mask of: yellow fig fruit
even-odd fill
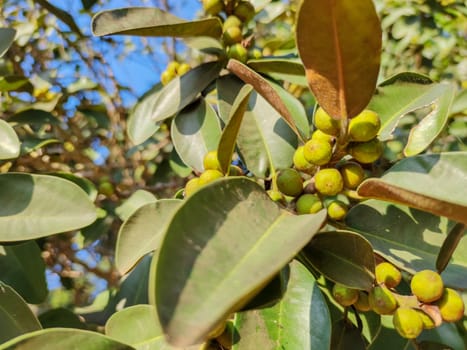
[[[232,26],[226,29],[223,34],[223,39],[225,44],[228,45],[232,45],[236,43],[240,43],[242,41],[243,37],[241,28]]]
[[[241,20],[236,16],[234,15],[230,15],[232,16],[228,16],[226,20],[224,21],[223,26],[223,31],[224,31],[231,27],[237,27],[241,28],[243,24]]]
[[[187,73],[187,72],[191,70],[191,66],[186,63],[182,63],[177,70],[177,73],[180,77],[181,76]]]
[[[345,187],[349,189],[355,189],[358,187],[365,177],[365,173],[362,167],[358,163],[352,162],[347,162],[338,168],[342,176]]]
[[[405,307],[399,307],[395,312],[393,318],[393,323],[394,327],[399,334],[403,337],[409,339],[415,339],[422,332],[423,328],[423,322],[421,318],[417,312],[413,309]]]
[[[222,11],[224,10],[224,4],[223,0],[202,0],[203,7],[205,12],[208,14],[213,15],[213,16],[218,14]]]
[[[303,191],[303,181],[299,173],[294,169],[289,168],[280,171],[277,177],[276,181],[277,187],[284,195],[296,197]]]
[[[351,141],[363,142],[368,141],[376,137],[379,131],[381,124],[380,118],[377,113],[370,110],[364,110],[358,115],[350,120],[348,133]]]
[[[209,170],[210,169],[215,170],[219,170],[220,172],[220,164],[217,155],[217,151],[215,150],[211,151],[210,151],[204,156],[203,161],[203,165],[205,170]]]
[[[332,293],[333,297],[340,305],[345,306],[349,306],[355,303],[358,299],[359,295],[359,291],[356,289],[349,288],[345,286],[338,283],[337,283],[333,286]]]
[[[369,297],[367,293],[362,291],[359,291],[359,296],[357,302],[354,303],[355,308],[359,311],[364,312],[370,311],[371,309],[369,302]]]
[[[209,183],[224,176],[220,171],[212,169],[207,169],[209,170],[206,170],[200,175],[199,180],[199,185],[201,185],[201,186]]]
[[[317,212],[323,208],[322,202],[321,201],[319,197],[313,194],[302,194],[298,199],[296,203],[296,209],[298,214],[312,214]]]
[[[253,5],[248,1],[239,1],[235,7],[234,10],[234,14],[239,18],[245,22],[245,23],[248,22],[254,17],[255,13],[255,9]]]
[[[162,73],[160,79],[163,86],[167,85],[175,76],[175,74],[166,70],[163,72]]]
[[[316,111],[314,117],[314,123],[316,128],[329,135],[335,136],[339,135],[340,129],[340,121],[333,118],[326,112],[320,106]]]
[[[315,176],[315,187],[317,191],[323,195],[332,196],[337,194],[342,191],[343,187],[343,181],[342,177],[340,173],[337,169],[331,168],[325,168],[327,169],[322,169],[317,172]]]
[[[376,138],[366,142],[353,142],[349,144],[348,151],[351,156],[360,163],[365,164],[373,163],[380,158],[383,152],[383,146],[381,142]]]
[[[327,207],[327,213],[329,218],[338,221],[343,220],[346,215],[348,211],[348,206],[343,202],[339,200],[333,200]]]
[[[315,139],[312,139],[304,144],[303,154],[306,160],[310,163],[317,165],[323,165],[327,164],[331,160],[332,154],[332,148],[329,142]]]
[[[376,286],[370,291],[369,296],[369,303],[372,310],[377,313],[381,315],[385,315],[392,314],[396,309],[398,305],[397,300],[388,288],[384,286]]]
[[[315,172],[316,167],[315,165],[307,161],[304,155],[304,146],[299,146],[294,153],[293,158],[293,162],[294,166],[296,169],[305,173],[311,174]]]
[[[333,142],[334,138],[332,135],[327,134],[322,131],[318,129],[317,129],[312,133],[311,138],[311,139],[315,140],[319,140],[324,141],[331,143]]]
[[[427,314],[421,310],[419,309],[414,309],[418,314],[422,320],[424,330],[425,329],[432,329],[436,327],[436,325],[433,319]]]
[[[166,69],[166,71],[170,72],[171,73],[175,76],[177,75],[177,72],[180,66],[180,64],[179,63],[175,61],[171,61],[168,65]]]
[[[410,284],[411,290],[414,295],[422,302],[426,303],[430,303],[440,299],[443,294],[444,289],[444,285],[441,276],[437,272],[430,270],[423,270],[416,273],[413,277]]]
[[[400,283],[402,276],[400,270],[395,267],[395,266],[388,262],[382,262],[376,266],[375,271],[376,279],[377,283],[381,284],[383,283],[389,288],[395,288]]]
[[[438,305],[442,317],[444,321],[449,322],[455,322],[463,318],[465,306],[461,296],[454,290],[446,287],[441,298],[436,304]]]
[[[188,197],[198,190],[201,186],[201,185],[199,182],[199,178],[197,177],[191,179],[186,183],[184,191],[184,197]]]
[[[228,52],[228,57],[232,59],[235,59],[243,63],[247,61],[248,57],[248,52],[245,47],[242,44],[238,43],[229,47]]]

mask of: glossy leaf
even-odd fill
[[[0,119],[0,159],[10,159],[15,158],[19,155],[20,151],[20,142],[18,137],[16,133],[12,127],[4,120]]]
[[[41,325],[27,304],[14,289],[0,281],[0,344],[19,335],[41,329]]]
[[[324,210],[314,215],[295,216],[283,211],[273,202],[259,185],[249,179],[232,177],[218,180],[200,189],[187,199],[172,218],[160,249],[155,274],[155,299],[160,321],[169,342],[178,346],[195,344],[203,340],[206,335],[232,312],[242,306],[255,294],[302,248],[319,229],[325,218]]]
[[[218,158],[222,172],[226,175],[228,173],[232,159],[233,154],[235,150],[236,142],[244,115],[247,108],[252,89],[251,85],[244,85],[238,93],[230,110],[228,120],[222,132],[217,151]]]
[[[256,72],[265,74],[276,80],[282,80],[303,86],[307,86],[307,82],[303,65],[299,59],[291,58],[293,59],[279,58],[263,58],[261,59],[254,59],[247,62],[248,66],[255,70]]]
[[[285,279],[286,289],[285,293],[280,301],[269,307],[243,312],[236,314],[234,322],[236,328],[234,337],[239,339],[233,344],[232,350],[267,349],[329,349],[331,336],[331,322],[327,305],[313,276],[299,261],[291,261],[290,269],[286,268],[281,277]]]
[[[0,241],[17,241],[31,239],[84,227],[92,223],[96,218],[96,209],[84,191],[72,182],[54,176],[13,173],[0,174],[0,204],[0,225],[2,229],[0,233]]]
[[[0,57],[4,57],[3,56],[9,48],[11,45],[14,39],[16,34],[16,30],[11,28],[0,28]]]
[[[118,270],[123,274],[127,273],[143,256],[152,251],[158,249],[167,225],[175,212],[180,206],[182,201],[174,199],[163,199],[155,202],[146,204],[139,208],[124,222],[119,231],[116,245],[115,258],[115,263]]]
[[[220,40],[214,38],[212,37],[202,36],[199,37],[184,38],[184,43],[191,48],[202,52],[207,54],[211,54],[221,56],[225,54],[224,48]]]
[[[358,194],[365,197],[380,199],[403,204],[449,218],[467,224],[467,198],[461,189],[467,182],[467,152],[450,152],[448,153],[432,154],[416,156],[401,160],[392,167],[380,178],[371,178],[363,182],[358,189]]]
[[[457,223],[448,234],[441,247],[437,259],[436,264],[436,268],[438,272],[442,272],[446,268],[449,263],[451,259],[453,254],[458,246],[461,240],[466,233],[466,228],[465,224]]]
[[[375,263],[372,247],[368,241],[360,235],[354,233],[343,231],[326,232],[315,235],[313,239],[304,249],[301,256],[317,270],[329,279],[355,289],[369,290],[372,288],[375,277],[374,275]]]
[[[337,119],[354,117],[362,111],[368,104],[374,92],[379,71],[381,48],[381,30],[378,16],[371,0],[364,0],[356,2],[352,0],[331,1],[327,0],[304,0],[298,12],[296,35],[297,47],[302,61],[305,67],[308,82],[319,104],[333,117]]]
[[[36,331],[22,335],[0,345],[0,350],[12,350],[16,349],[27,350],[35,350],[39,349],[58,350],[68,349],[81,350],[135,350],[135,348],[117,341],[111,338],[96,332],[75,329],[63,328],[52,328],[48,329]]]
[[[451,111],[452,114],[456,114],[461,113],[467,111],[467,89],[462,89],[456,96],[452,106]]]
[[[205,89],[218,75],[222,67],[219,62],[209,62],[192,69],[180,77],[176,77],[159,91],[156,90],[153,94],[148,96],[145,104],[136,109],[130,118],[128,128],[128,133],[131,139],[135,144],[139,144],[147,140],[158,128],[158,123],[173,116],[193,101],[201,91]]]
[[[37,138],[33,136],[29,136],[22,139],[21,148],[21,154],[27,154],[51,144],[59,144],[63,143],[59,140],[57,139],[43,139]]]
[[[366,344],[362,335],[359,329],[354,325],[346,320],[342,319],[333,324],[332,330],[331,349],[340,350],[366,350]]]
[[[9,75],[7,76],[0,77],[0,91],[6,92],[10,91],[23,92],[27,92],[31,93],[33,89],[33,85],[31,83],[28,78],[18,75]]]
[[[422,333],[417,340],[421,343],[426,343],[420,348],[423,350],[443,350],[447,349],[458,350],[465,350],[466,342],[467,340],[462,332],[457,329],[455,323],[447,323],[445,322],[441,325],[433,329],[427,330]],[[436,344],[439,346],[428,347],[427,343]]]
[[[401,337],[394,328],[392,320],[394,318],[390,315],[382,315],[381,318],[381,324],[380,329],[377,336],[367,349],[370,350],[392,350],[397,349],[412,350],[416,349],[411,345],[411,341],[407,339]]]
[[[43,328],[53,328],[58,327],[67,328],[86,329],[85,323],[74,313],[68,309],[62,308],[57,308],[55,309],[51,309],[39,315],[39,320]]]
[[[48,291],[45,276],[45,264],[41,256],[41,251],[35,241],[30,241],[20,244],[0,246],[0,280],[6,283],[16,290],[28,303],[37,304],[43,302],[47,295]]]
[[[376,252],[399,267],[411,273],[425,269],[435,270],[439,250],[447,236],[447,233],[451,231],[455,224],[442,217],[435,216],[425,212],[403,206],[375,200],[368,200],[352,208],[346,216],[346,223],[349,228],[361,233],[365,238],[369,240]],[[464,277],[467,273],[467,236],[464,236],[459,243],[458,248],[454,253],[452,260],[442,274],[443,279],[446,284],[457,288],[467,288],[467,281]]]
[[[144,190],[137,190],[119,206],[115,210],[115,211],[121,220],[124,221],[128,220],[138,209],[147,204],[155,202],[158,199],[152,193]]]
[[[221,136],[221,126],[215,110],[202,98],[184,108],[181,112],[176,115],[171,125],[171,135],[174,146],[183,162],[199,172],[204,171],[203,160],[205,155],[210,151],[216,150]]]
[[[222,31],[222,23],[218,18],[212,17],[194,21],[188,21],[156,8],[133,7],[102,11],[95,16],[92,21],[92,30],[94,35],[97,36],[121,34],[143,36],[153,36],[158,37],[162,36],[181,37],[207,36],[209,37],[220,38]]]
[[[59,172],[55,172],[57,173],[52,173],[48,175],[59,177],[65,179],[74,183],[79,186],[82,190],[86,192],[90,200],[93,201],[96,199],[98,193],[96,188],[93,183],[89,180],[83,177],[71,173]]]
[[[241,125],[239,134],[237,138],[237,145],[241,155],[248,169],[254,174],[259,177],[264,177],[278,169],[289,168],[292,162],[293,155],[298,143],[297,137],[275,109],[264,99],[257,92],[252,92],[249,100],[249,104]],[[219,112],[222,119],[227,122],[231,108],[238,93],[244,84],[240,80],[233,76],[226,76],[219,79],[217,83],[219,106]]]

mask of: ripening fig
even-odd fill
[[[365,164],[373,163],[380,158],[383,152],[383,146],[381,142],[376,138],[366,142],[353,142],[349,144],[348,151],[351,156],[360,163]]]
[[[338,221],[344,219],[348,211],[348,206],[343,202],[339,200],[333,200],[327,207],[327,214],[329,218]]]
[[[240,43],[242,41],[243,37],[241,28],[233,26],[226,29],[223,34],[223,40],[226,45],[232,45],[236,43]]]
[[[332,148],[330,143],[326,141],[312,139],[305,143],[303,151],[304,156],[307,161],[313,164],[318,165],[323,165],[327,164],[331,160],[332,154]]]
[[[381,315],[385,315],[392,314],[398,306],[396,298],[394,296],[388,288],[384,286],[376,286],[370,291],[369,296],[369,303],[372,310],[377,313]]]
[[[284,195],[296,197],[303,191],[303,181],[299,173],[294,169],[289,168],[287,169],[281,170],[277,177],[276,181],[277,187]]]
[[[331,196],[335,195],[342,191],[343,187],[343,182],[342,177],[340,173],[337,169],[331,168],[325,168],[327,169],[322,169],[317,172],[315,176],[315,187],[318,192],[324,195]]]
[[[304,146],[299,146],[294,153],[293,157],[293,161],[294,167],[298,170],[306,173],[311,174],[315,171],[316,167],[315,165],[307,161],[304,155]]]
[[[329,135],[335,136],[339,135],[340,129],[340,121],[333,118],[326,112],[320,106],[316,111],[314,118],[314,123],[316,128]]]
[[[206,170],[200,175],[199,179],[199,183],[201,186],[209,183],[214,181],[215,180],[224,176],[219,170],[209,169],[207,170]]]
[[[204,156],[203,161],[203,165],[205,170],[213,169],[214,170],[219,170],[220,172],[220,164],[217,155],[217,151],[215,150],[211,151],[210,151]]]
[[[228,17],[227,18],[223,24],[223,31],[224,31],[231,27],[237,27],[241,28],[243,24],[242,21],[236,16],[232,15]]]
[[[237,43],[229,47],[228,52],[228,57],[232,59],[235,59],[243,63],[247,61],[248,57],[248,52],[246,48],[241,44]]]
[[[423,270],[416,273],[413,277],[410,284],[411,290],[414,295],[422,302],[427,303],[433,302],[441,298],[443,294],[444,289],[444,285],[441,276],[437,272],[430,270]]]
[[[386,287],[391,288],[395,288],[400,283],[402,276],[400,270],[390,263],[386,262],[382,262],[376,266],[375,271],[376,279],[377,283],[381,284],[384,283]]]
[[[180,76],[184,75],[185,74],[190,70],[191,70],[191,66],[190,65],[186,63],[181,63],[177,70],[177,74]]]
[[[357,289],[352,289],[338,283],[337,283],[333,286],[332,293],[333,297],[340,305],[345,306],[349,306],[353,304],[358,300],[359,292]]]
[[[245,22],[245,23],[248,22],[254,17],[255,13],[255,9],[253,5],[248,1],[239,1],[237,5],[235,6],[234,10],[234,14],[239,18]]]
[[[381,124],[378,114],[370,110],[364,110],[358,115],[350,120],[348,133],[351,141],[364,142],[368,141],[376,137],[379,131]]]
[[[443,293],[442,297],[436,304],[438,305],[441,315],[442,319],[447,322],[455,322],[463,318],[465,306],[463,301],[461,297],[454,289],[446,288]]]
[[[178,74],[178,70],[180,66],[180,64],[179,63],[175,61],[171,61],[168,65],[166,69],[166,71],[170,72],[171,73],[175,76]]]
[[[313,194],[302,194],[298,199],[296,203],[296,209],[298,214],[312,214],[317,212],[323,208],[322,202],[318,196]]]
[[[262,58],[263,55],[262,54],[261,50],[260,50],[256,48],[254,48],[254,49],[250,51],[249,56],[250,58],[254,59],[258,59]]]
[[[419,309],[413,309],[417,312],[421,319],[423,324],[423,328],[426,329],[432,329],[436,327],[435,321],[427,314],[423,311]]]
[[[169,70],[164,70],[166,71],[162,72],[160,78],[162,85],[167,85],[170,81],[174,79],[176,75],[174,73],[167,71]]]
[[[422,332],[423,328],[423,321],[419,315],[414,309],[406,307],[399,307],[395,312],[393,318],[393,323],[394,327],[399,334],[403,337],[409,339],[415,339]]]
[[[184,196],[187,197],[188,197],[198,190],[201,186],[201,185],[199,182],[199,178],[197,177],[191,179],[186,183],[184,191]]]
[[[208,14],[213,15],[213,16],[218,14],[222,11],[224,10],[224,4],[223,0],[202,0],[203,7],[205,12]]]
[[[327,134],[322,131],[318,129],[317,129],[312,133],[311,138],[311,139],[315,140],[319,140],[328,142],[332,144],[334,137],[331,135]]]
[[[370,311],[371,309],[369,302],[369,297],[367,293],[362,291],[359,291],[359,296],[357,302],[354,303],[354,307],[359,311],[364,312]]]
[[[358,163],[352,162],[347,162],[338,168],[342,176],[345,187],[349,189],[355,189],[358,187],[365,177],[365,173],[362,167]]]

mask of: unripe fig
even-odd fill
[[[184,191],[184,196],[187,197],[188,197],[198,190],[201,186],[201,185],[199,182],[199,178],[196,177],[191,179],[186,183]]]
[[[317,165],[323,165],[327,164],[331,160],[332,154],[332,148],[329,142],[315,139],[312,139],[305,143],[303,153],[306,160],[311,163]]]
[[[312,214],[317,212],[323,208],[322,202],[321,201],[319,197],[313,194],[302,194],[298,199],[296,203],[296,209],[298,214]]]
[[[343,219],[346,215],[348,211],[348,207],[344,202],[337,200],[333,200],[327,207],[327,211],[328,217],[334,220],[338,221]]]
[[[191,66],[186,63],[181,63],[177,70],[177,74],[180,76],[181,76],[185,74],[190,70],[191,70]]]
[[[359,311],[364,312],[370,311],[371,309],[369,302],[369,298],[368,294],[362,291],[359,291],[359,295],[358,299],[356,303],[354,303],[355,308]]]
[[[253,5],[248,1],[239,1],[237,5],[235,6],[234,10],[234,14],[239,18],[245,22],[248,22],[254,17],[255,13],[255,9]]]
[[[163,86],[167,85],[175,76],[175,74],[166,70],[163,72],[162,73],[160,79]]]
[[[421,319],[423,324],[423,328],[426,329],[432,329],[436,327],[436,325],[433,319],[427,314],[421,310],[417,309],[413,309],[417,312]]]
[[[384,286],[376,286],[370,291],[369,296],[369,303],[372,310],[377,313],[381,315],[385,315],[392,314],[398,306],[396,298],[394,296],[388,288]]]
[[[239,43],[238,43],[229,47],[228,52],[228,57],[232,59],[235,59],[243,63],[247,61],[248,57],[248,53],[245,47]]]
[[[220,13],[224,8],[224,4],[223,0],[202,0],[203,7],[206,13],[212,15],[216,15]]]
[[[199,183],[200,185],[204,185],[214,181],[215,180],[224,176],[220,171],[212,169],[207,169],[209,170],[205,170],[200,176],[199,179]]]
[[[423,270],[416,273],[413,277],[410,284],[412,293],[422,302],[427,303],[433,302],[441,298],[443,294],[444,289],[444,285],[441,276],[437,272],[430,270]]]
[[[381,126],[381,122],[378,114],[370,110],[364,110],[358,115],[350,120],[349,127],[349,132],[348,130],[350,140],[353,141],[363,142],[368,141],[376,137]]]
[[[293,161],[294,167],[298,170],[306,173],[311,174],[315,171],[316,167],[315,165],[307,161],[304,155],[304,146],[299,146],[294,153],[293,157]]]
[[[372,163],[379,159],[383,152],[383,146],[381,142],[376,138],[367,142],[356,142],[350,143],[348,149],[349,153],[354,159],[363,164],[367,164]]]
[[[98,189],[99,193],[100,193],[108,197],[114,194],[115,190],[113,184],[107,181],[104,181],[100,183]]]
[[[210,151],[204,156],[203,161],[203,165],[205,170],[213,169],[214,170],[219,170],[220,172],[220,164],[217,155],[217,151],[215,150],[211,151]]]
[[[347,162],[338,168],[342,176],[345,187],[349,189],[355,189],[358,187],[365,177],[365,173],[362,167],[358,163],[352,162]]]
[[[224,31],[231,27],[237,27],[241,28],[243,24],[242,21],[236,16],[232,15],[228,17],[227,18],[223,24],[223,31]]]
[[[340,173],[337,169],[331,168],[325,168],[327,169],[322,169],[317,172],[315,176],[315,187],[318,192],[324,195],[331,196],[335,195],[342,191],[343,187],[343,182],[342,177]]]
[[[311,139],[316,140],[326,141],[327,142],[332,143],[334,138],[332,135],[327,134],[322,131],[318,129],[317,129],[312,133],[311,138]]]
[[[340,131],[340,120],[333,119],[331,116],[320,107],[316,111],[314,118],[314,123],[316,127],[323,132],[329,135],[337,136]]]
[[[393,265],[387,262],[382,262],[376,266],[375,270],[376,280],[379,284],[384,283],[386,287],[391,288],[395,288],[400,283],[402,276],[400,270]]]
[[[249,56],[250,57],[253,59],[258,59],[262,58],[263,55],[262,54],[261,50],[260,50],[256,48],[254,48],[254,49],[250,51]]]
[[[447,322],[455,322],[463,318],[465,306],[461,297],[455,290],[446,287],[441,298],[437,303],[441,314],[442,319]]]
[[[340,305],[345,306],[349,306],[353,304],[358,300],[359,292],[357,289],[352,289],[338,283],[337,283],[333,286],[332,293],[333,297]]]
[[[284,195],[296,197],[303,191],[303,181],[299,173],[294,169],[289,168],[287,169],[281,170],[277,177],[276,181],[277,187]]]
[[[414,339],[422,332],[423,328],[423,323],[421,318],[417,312],[413,309],[405,307],[399,307],[395,312],[393,318],[393,323],[394,327],[399,334],[403,337],[409,339]]]
[[[228,45],[232,45],[236,43],[240,43],[241,42],[243,38],[242,33],[242,29],[241,31],[240,27],[235,27],[233,26],[226,29],[223,34],[223,39],[225,44]]]

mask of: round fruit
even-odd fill
[[[315,178],[315,187],[318,192],[324,195],[331,196],[335,195],[342,191],[343,187],[343,181],[342,177],[340,173],[337,169],[331,168],[325,168],[327,169],[322,169],[316,173]]]
[[[331,160],[332,154],[332,148],[329,142],[315,139],[312,139],[305,143],[303,153],[306,160],[311,163],[317,165],[323,165],[327,164]]]
[[[249,21],[254,17],[255,13],[255,9],[253,5],[248,1],[240,1],[236,6],[234,9],[234,14],[239,18],[245,22]]]
[[[321,201],[319,197],[313,194],[302,194],[298,199],[296,203],[296,209],[298,214],[312,214],[317,212],[323,208],[322,202]]]
[[[281,171],[277,177],[276,183],[278,188],[284,195],[296,197],[303,191],[303,181],[299,173],[294,169],[289,168]]]
[[[357,302],[359,295],[359,291],[356,289],[349,288],[345,286],[338,283],[337,283],[333,286],[332,293],[333,297],[340,305],[345,306],[349,306]]]
[[[243,38],[242,34],[242,30],[238,27],[233,26],[226,29],[223,34],[223,38],[224,42],[226,45],[230,45],[241,42]]]
[[[366,312],[371,310],[371,308],[369,304],[369,298],[368,294],[362,291],[359,291],[359,296],[357,302],[353,304],[357,310],[362,312]]]
[[[174,76],[177,75],[177,72],[180,66],[179,62],[173,61],[169,63],[166,69],[166,71],[167,71],[173,74]]]
[[[257,49],[258,48],[254,48],[249,54],[249,58],[250,57],[254,59],[258,59],[262,58],[262,54],[261,50]]]
[[[209,183],[219,178],[223,177],[223,175],[220,171],[212,169],[207,169],[209,170],[205,170],[200,176],[199,179],[199,183],[200,185],[204,185]]]
[[[163,85],[167,85],[175,76],[175,74],[166,70],[167,71],[162,72],[160,79],[162,84]]]
[[[432,329],[436,327],[436,325],[432,318],[431,317],[421,310],[417,309],[414,310],[417,312],[421,319],[423,324],[423,328],[426,329]]]
[[[318,129],[317,129],[312,133],[311,138],[311,139],[325,141],[331,143],[333,142],[334,137],[330,135],[325,133],[322,131]]]
[[[327,210],[328,217],[334,220],[338,221],[343,219],[346,215],[348,211],[348,206],[344,203],[343,202],[338,200],[334,200],[328,205]]]
[[[437,303],[442,317],[444,321],[449,322],[455,322],[459,320],[463,317],[464,311],[465,306],[461,297],[454,289],[446,288],[441,298]]]
[[[417,337],[421,333],[423,329],[423,322],[421,318],[417,312],[413,309],[405,307],[399,307],[395,312],[393,318],[393,323],[394,327],[401,336],[408,339],[413,339]]]
[[[353,162],[348,162],[343,164],[339,169],[342,176],[345,187],[349,189],[354,189],[358,187],[365,177],[364,169],[357,163]]]
[[[202,186],[200,185],[199,181],[199,178],[196,177],[191,179],[186,183],[184,191],[184,195],[185,197],[189,197],[191,195]]]
[[[354,142],[349,145],[349,154],[360,163],[365,164],[372,163],[379,159],[383,152],[383,145],[377,138],[374,139],[367,142]]]
[[[239,43],[238,43],[229,47],[228,52],[228,57],[232,59],[235,59],[241,62],[246,62],[248,58],[248,53],[245,47]]]
[[[186,63],[182,63],[177,70],[178,75],[181,76],[185,74],[190,70],[191,70],[191,66]]]
[[[349,127],[349,136],[350,140],[354,141],[363,142],[368,141],[376,137],[381,126],[381,122],[378,114],[370,110],[365,110],[358,115],[350,120]]]
[[[387,262],[382,262],[376,266],[375,270],[376,280],[379,284],[383,283],[389,288],[395,288],[400,283],[402,276],[400,270],[393,265]]]
[[[114,191],[114,187],[111,182],[105,181],[101,183],[100,182],[98,189],[99,193],[100,193],[106,196],[110,196],[114,194],[115,190]]]
[[[309,174],[313,173],[315,169],[315,165],[307,161],[304,155],[304,146],[299,146],[294,153],[293,157],[293,161],[294,167],[298,170]]]
[[[372,310],[378,314],[383,315],[392,314],[397,307],[398,306],[396,298],[394,296],[388,288],[384,286],[376,286],[370,291],[369,296],[369,303]]]
[[[223,25],[223,31],[226,31],[228,28],[233,27],[237,27],[241,28],[243,24],[242,21],[236,16],[232,15],[228,17],[227,18]]]
[[[427,303],[433,302],[441,298],[443,294],[444,289],[444,285],[441,276],[437,272],[430,270],[424,270],[416,273],[413,277],[410,284],[412,293],[422,302]]]
[[[211,15],[216,15],[221,12],[224,8],[224,4],[223,0],[204,0],[202,1],[205,12]]]
[[[316,111],[314,118],[314,123],[316,127],[323,132],[329,135],[337,136],[340,131],[340,121],[333,118],[326,112],[320,106]]]
[[[204,156],[203,163],[204,169],[207,170],[211,169],[220,171],[220,164],[217,155],[217,151],[215,150],[211,151],[210,151]]]

